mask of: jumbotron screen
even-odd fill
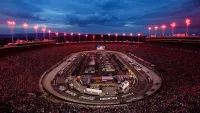
[[[97,45],[97,50],[105,50],[105,46],[101,46]]]

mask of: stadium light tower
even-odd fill
[[[103,35],[101,35],[101,42],[103,38]]]
[[[157,31],[158,27],[156,25],[155,27],[155,35],[157,35]]]
[[[190,24],[190,19],[186,19],[185,23],[186,21],[186,36],[188,36],[188,27]]]
[[[87,42],[88,34],[85,35],[86,39],[86,43]]]
[[[55,33],[57,38],[57,42],[58,44],[58,39],[59,33],[57,32]]]
[[[149,37],[151,34],[151,29],[153,28],[150,27],[148,28],[149,32]]]
[[[51,38],[51,30],[48,31],[49,35],[49,41]]]
[[[162,30],[162,34],[164,37],[166,26],[166,25],[163,25],[161,26]]]
[[[71,33],[72,41],[73,43],[73,33]]]
[[[123,41],[124,43],[124,38],[126,34],[124,32],[123,34]]]
[[[21,26],[23,26],[25,34],[26,40],[27,42],[28,40],[27,31],[28,25],[29,24],[25,23]]]
[[[43,39],[45,39],[46,27],[44,25],[42,29],[43,35]]]
[[[138,41],[139,43],[139,39],[141,34],[139,32],[138,34]]]
[[[110,42],[110,34],[111,36],[110,32],[108,35],[109,39]]]
[[[10,30],[12,38],[12,43],[14,43],[14,28],[16,23],[14,22],[16,21],[7,21],[8,26]]]
[[[66,35],[68,34],[64,33],[64,40],[66,43]]]
[[[117,42],[117,38],[118,34],[117,33],[115,34],[116,38],[116,42]]]
[[[80,39],[81,33],[78,33],[79,39],[79,43],[80,41]]]
[[[37,32],[39,27],[40,26],[36,25],[34,27],[36,35],[36,39],[38,39]]]
[[[132,38],[133,34],[131,32],[130,34],[131,41],[132,43]]]
[[[174,29],[176,25],[176,23],[174,21],[171,25],[172,29],[172,37],[174,34]]]
[[[94,34],[93,37],[93,41],[94,43],[95,36]]]

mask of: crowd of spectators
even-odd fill
[[[87,113],[101,113],[105,112],[108,113],[125,112],[129,113],[137,112],[135,113],[150,112],[200,112],[200,56],[199,49],[195,48],[185,48],[177,46],[170,47],[170,44],[151,43],[137,44],[104,44],[108,50],[113,50],[120,51],[126,53],[131,53],[155,65],[155,70],[159,72],[163,79],[164,83],[160,91],[153,95],[142,100],[130,103],[125,106],[121,106],[99,107],[91,107],[70,103],[55,103],[51,101],[45,99],[41,94],[39,87],[39,80],[42,74],[52,66],[70,54],[74,52],[96,49],[96,43],[91,43],[89,44],[74,44],[68,45],[52,46],[40,48],[36,48],[18,52],[15,54],[11,54],[0,56],[0,112],[52,112]]]

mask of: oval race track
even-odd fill
[[[82,52],[74,53],[70,55],[61,62],[54,66],[43,74],[40,81],[40,85],[42,89],[46,93],[48,93],[57,97],[58,97],[56,101],[62,100],[69,102],[81,103],[82,104],[98,105],[123,104],[142,99],[154,93],[161,87],[162,83],[162,81],[159,75],[152,70],[140,64],[133,59],[131,58],[132,54],[129,56],[124,54],[120,52],[112,51],[84,51]],[[104,92],[102,93],[106,93],[105,95],[91,94],[89,94],[93,92],[90,92],[86,91],[86,87],[77,83],[76,78],[77,80],[77,77],[73,77],[69,75],[64,74],[59,76],[59,78],[55,76],[62,70],[68,68],[71,66],[78,56],[82,54],[94,53],[97,52],[101,52],[99,53],[104,54],[111,53],[117,55],[120,60],[132,71],[135,79],[134,85],[132,84],[129,90],[125,93],[120,94],[113,90],[113,93],[112,91]],[[73,83],[74,88],[67,87],[71,84],[72,85]],[[57,83],[53,83],[56,79]],[[111,93],[110,95],[108,94]]]

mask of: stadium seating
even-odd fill
[[[184,47],[183,46],[166,44],[167,43],[155,43],[133,44],[115,44],[110,43],[105,45],[107,50],[120,51],[126,53],[131,53],[155,65],[155,69],[159,72],[162,77],[164,81],[164,84],[159,92],[150,97],[146,98],[143,100],[130,103],[126,106],[111,106],[106,108],[102,107],[97,108],[95,107],[89,107],[81,105],[68,103],[65,104],[61,103],[54,103],[45,99],[42,97],[38,86],[41,75],[48,69],[55,64],[60,61],[68,55],[74,52],[89,50],[94,50],[97,44],[95,43],[90,43],[88,44],[75,44],[55,46],[47,46],[38,48],[30,49],[22,51],[10,53],[6,53],[0,56],[0,112],[61,112],[80,113],[78,112],[87,113],[100,113],[107,112],[111,113],[122,112],[132,113],[134,112],[138,113],[151,112],[159,113],[164,111],[173,112],[200,112],[200,54],[200,50],[195,45],[194,47],[189,44],[188,48],[186,43]]]

